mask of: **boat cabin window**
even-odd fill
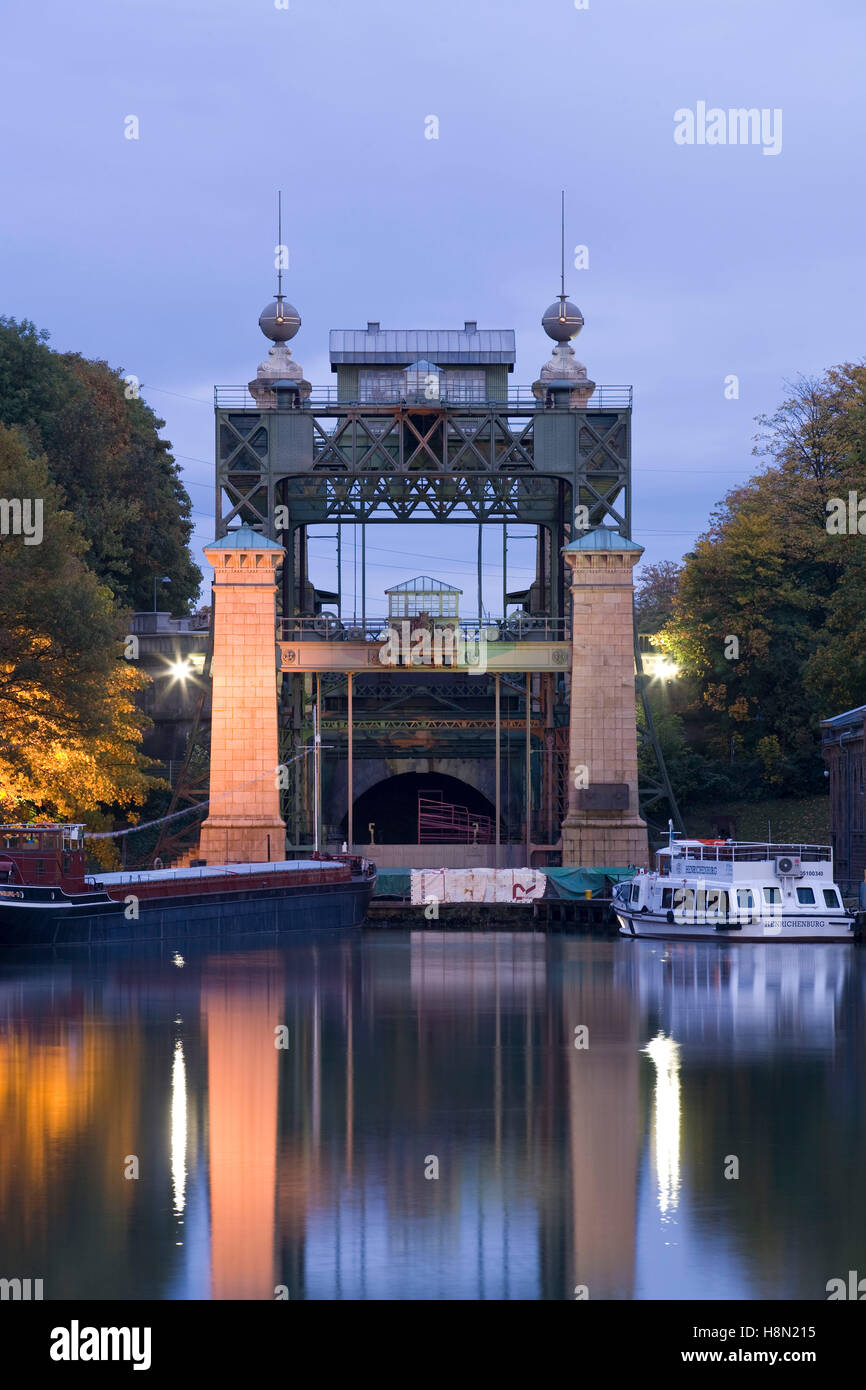
[[[662,896],[661,905],[662,909],[670,909],[673,905],[673,888],[666,888],[662,890]]]
[[[766,886],[763,889],[764,902],[767,904],[781,905],[782,901],[782,893],[780,888],[774,886],[770,887]]]
[[[630,898],[632,902],[637,901],[640,895],[640,886],[638,882],[634,882],[631,887],[631,891]]]
[[[716,923],[726,918],[728,911],[728,895],[724,890],[710,889],[677,888],[673,892],[673,906],[681,910],[683,914],[690,917],[694,914],[695,923]],[[664,896],[662,906],[665,906]]]
[[[737,889],[737,905],[739,910],[753,910],[755,907],[754,897],[751,889]]]
[[[727,916],[727,895],[724,891],[715,889],[709,889],[706,895],[706,909],[707,917],[713,920],[719,920]]]
[[[797,887],[797,899],[800,904],[811,905],[815,903],[815,899],[814,890],[810,887]]]
[[[838,908],[840,905],[837,893],[835,889],[824,889],[823,892],[825,908]]]

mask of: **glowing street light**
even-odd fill
[[[680,673],[680,669],[676,663],[665,659],[661,659],[655,664],[654,673],[655,678],[659,680],[669,680],[678,677]]]

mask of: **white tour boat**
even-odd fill
[[[853,941],[855,918],[846,910],[834,879],[832,850],[825,846],[689,839],[675,840],[672,833],[669,845],[657,853],[657,868],[616,885],[612,903],[622,933],[630,936],[670,939],[751,941],[794,940],[804,942]]]

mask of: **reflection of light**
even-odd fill
[[[176,952],[175,953],[172,958],[172,962],[176,967],[181,968],[185,965],[184,959],[180,953]]]
[[[680,1116],[679,1045],[672,1039],[660,1034],[642,1050],[651,1059],[656,1069],[655,1104],[655,1157],[658,1186],[658,1203],[663,1216],[676,1209],[678,1202],[680,1179]]]
[[[187,1131],[187,1103],[185,1065],[182,1041],[176,1040],[172,1070],[171,1141],[171,1163],[174,1198],[174,1215],[181,1215],[185,1206],[185,1195]]]
[[[191,674],[190,666],[186,660],[177,660],[169,664],[169,672],[173,679],[182,681],[187,679]]]

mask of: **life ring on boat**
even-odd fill
[[[675,919],[674,917],[674,913],[672,910],[668,910],[666,914],[666,919],[668,924],[673,924]]]

